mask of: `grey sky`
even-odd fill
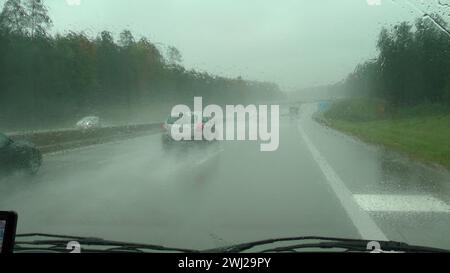
[[[47,0],[54,23],[54,30],[61,32],[68,30],[83,30],[92,35],[104,29],[109,30],[116,34],[125,28],[132,30],[136,35],[149,37],[152,41],[177,46],[184,55],[184,66],[221,75],[235,77],[241,75],[248,79],[274,81],[287,89],[334,82],[344,77],[358,62],[375,56],[375,46],[377,35],[381,27],[419,15],[399,1],[394,2],[387,0]]]

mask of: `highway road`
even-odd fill
[[[126,140],[103,144],[66,152],[45,155],[43,167],[38,175],[32,178],[19,174],[0,180],[0,210],[16,210],[19,214],[18,233],[39,232],[101,237],[107,239],[201,249],[269,238],[310,235],[402,241],[414,244],[450,248],[450,173],[438,168],[425,166],[382,148],[365,144],[343,134],[317,124],[312,118],[317,106],[310,104],[302,106],[300,117],[297,121],[283,115],[280,126],[280,148],[274,152],[260,152],[258,142],[240,141],[218,142],[213,144],[199,143],[177,143],[168,149],[163,147],[159,133]]]

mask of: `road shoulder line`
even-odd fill
[[[337,174],[327,161],[320,153],[311,141],[300,124],[298,126],[298,130],[317,164],[318,164],[326,179],[329,185],[335,193],[349,217],[363,239],[385,241],[389,240],[369,215],[359,206],[351,193]]]

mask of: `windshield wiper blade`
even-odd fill
[[[310,236],[303,236],[301,237],[291,237],[274,239],[270,239],[241,244],[208,250],[207,252],[224,253],[240,253],[257,247],[275,243],[298,241],[317,241],[315,242],[302,243],[288,246],[269,248],[259,252],[294,252],[298,249],[316,248],[323,249],[342,249],[345,251],[369,252],[372,250],[367,248],[371,240],[350,239],[330,237]],[[393,252],[450,252],[449,250],[429,247],[415,246],[400,242],[390,241],[377,241],[380,245],[380,249],[384,252],[392,251]]]
[[[201,251],[190,249],[169,247],[158,245],[134,243],[122,242],[100,239],[102,238],[86,237],[38,233],[30,233],[28,234],[22,234],[16,235],[16,238],[39,237],[50,238],[48,239],[38,239],[26,241],[16,240],[15,246],[15,250],[19,251],[28,250],[48,250],[64,252],[69,252],[66,248],[69,241],[77,241],[81,246],[83,252],[134,252],[157,251],[192,253],[197,253]],[[96,249],[86,248],[86,246],[93,247],[105,247],[105,249]],[[34,247],[26,247],[29,245]]]
[[[254,248],[258,246],[266,245],[274,243],[282,242],[295,241],[318,240],[326,240],[335,241],[339,240],[344,241],[358,241],[360,240],[348,239],[344,239],[331,237],[309,236],[303,236],[299,237],[289,237],[273,239],[269,239],[240,244],[219,248],[209,250],[215,252],[242,252]]]
[[[77,241],[82,247],[82,252],[87,253],[124,252],[133,252],[160,251],[190,253],[240,253],[257,247],[276,243],[285,242],[302,241],[302,243],[285,246],[268,248],[258,251],[262,253],[273,252],[296,252],[301,249],[341,249],[345,252],[369,252],[372,250],[367,248],[370,240],[350,239],[330,237],[310,236],[280,238],[276,239],[270,239],[212,249],[200,250],[167,247],[158,245],[131,243],[112,241],[98,238],[48,234],[38,233],[22,234],[16,236],[17,238],[36,237],[51,238],[44,240],[17,241],[15,249],[19,251],[33,250],[38,251],[44,251],[48,250],[60,252],[68,252],[66,246],[69,241]],[[429,247],[409,245],[405,243],[392,241],[377,241],[380,245],[380,249],[384,252],[408,252],[419,253],[423,252],[430,253],[435,253],[450,252],[449,250]],[[106,247],[103,249],[86,248],[86,246]],[[27,248],[26,244],[32,246]]]
[[[445,253],[450,251],[442,249],[428,247],[408,245],[409,244],[390,241],[380,242],[380,249],[369,249],[365,241],[360,242],[329,242],[307,243],[292,245],[291,246],[277,247],[263,250],[261,253],[279,252],[296,252],[301,249],[341,249],[345,252],[361,252],[400,253]]]

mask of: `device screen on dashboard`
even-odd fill
[[[3,243],[5,232],[6,221],[4,220],[0,220],[0,253],[2,253],[3,245]]]
[[[15,241],[15,237],[17,222],[17,214],[14,212],[6,212],[0,211],[0,254],[8,253],[12,253],[14,248]]]

